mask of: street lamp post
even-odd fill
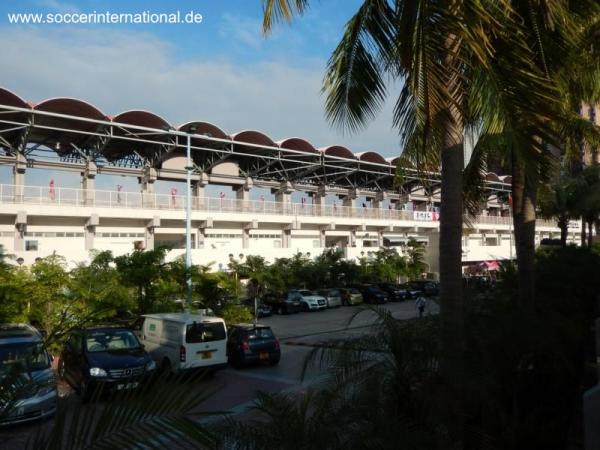
[[[187,296],[187,309],[191,308],[192,300],[192,289],[191,268],[192,264],[191,251],[191,171],[193,170],[191,158],[191,139],[192,133],[195,133],[195,128],[190,128],[187,135],[187,151],[186,174],[186,274]]]

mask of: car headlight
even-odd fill
[[[151,360],[146,363],[145,368],[146,371],[151,371],[156,369],[156,364],[154,360]]]
[[[105,377],[107,376],[107,372],[103,369],[98,367],[91,367],[89,371],[90,375],[94,377]]]

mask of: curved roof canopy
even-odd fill
[[[388,165],[388,163],[383,156],[382,156],[378,153],[371,151],[366,151],[368,152],[357,153],[355,156],[362,162],[367,162],[379,164],[384,164]]]
[[[71,98],[52,98],[33,106],[9,90],[0,88],[0,153],[12,154],[18,149],[34,155],[39,147],[44,146],[75,163],[81,162],[83,158],[96,158],[105,164],[136,169],[133,174],[139,176],[139,169],[146,167],[162,169],[163,162],[185,154],[188,136],[184,134],[192,132],[196,135],[191,139],[193,159],[198,171],[209,173],[216,167],[226,162],[236,164],[242,176],[262,180],[279,182],[286,181],[307,184],[378,190],[383,189],[394,190],[395,167],[400,158],[385,158],[374,150],[355,154],[346,146],[334,145],[318,149],[302,137],[289,137],[277,143],[269,136],[257,130],[242,130],[230,136],[217,125],[202,121],[193,121],[182,124],[175,130],[165,119],[150,111],[138,110],[125,111],[111,118],[94,106],[82,100]],[[488,189],[494,191],[507,191],[510,177],[501,177],[489,172],[486,177]],[[404,169],[404,188],[422,184],[422,176],[409,166]],[[439,174],[433,171],[424,174],[430,183],[439,184]],[[174,176],[172,170],[177,165],[169,164],[160,177]]]
[[[79,120],[51,115],[42,115],[36,118],[36,125],[40,125],[30,137],[31,141],[45,145],[52,148],[60,155],[70,154],[84,146],[95,138],[92,134],[102,127],[96,121],[107,121],[108,117],[93,105],[75,98],[52,98],[43,101],[34,106],[34,110],[48,112],[56,115],[77,117],[83,120]],[[57,128],[67,129],[73,131],[54,130]]]
[[[355,160],[356,156],[347,148],[343,146],[335,145],[330,146],[319,149],[327,156],[331,156],[335,157]]]
[[[28,113],[26,112],[12,111],[3,111],[1,117],[8,122],[15,122],[18,124],[13,123],[0,123],[0,135],[3,136],[6,141],[11,143],[11,147],[14,147],[19,137],[23,132],[24,128],[18,126],[19,123],[27,123]],[[5,105],[11,107],[29,109],[31,106],[19,96],[8,90],[0,87],[0,105]],[[13,148],[9,148],[8,152],[12,152]]]
[[[113,139],[105,154],[108,160],[117,160],[130,155],[138,155],[149,160],[155,160],[160,147],[164,143],[168,143],[170,139],[168,135],[161,132],[174,129],[165,119],[151,112],[143,110],[130,110],[121,113],[112,118],[112,122],[121,125],[113,127],[113,135],[121,139]],[[152,130],[145,130],[140,128],[148,128]],[[131,128],[126,125],[134,126]]]

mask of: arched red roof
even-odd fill
[[[244,130],[231,135],[231,138],[233,141],[246,143],[267,146],[276,147],[277,145],[270,137],[263,133],[259,131],[255,130]]]
[[[331,156],[355,160],[356,158],[354,154],[347,148],[343,146],[335,145],[330,146],[319,149],[327,156]]]
[[[113,122],[143,127],[167,130],[173,128],[168,122],[161,117],[151,112],[143,110],[131,110],[129,111],[123,112],[112,118]]]
[[[73,98],[50,98],[39,103],[33,108],[36,110],[87,118],[97,120],[107,120],[107,116],[94,106],[81,100]]]
[[[382,156],[378,153],[371,151],[366,151],[368,152],[363,152],[355,154],[355,155],[360,161],[381,164],[387,164],[387,162],[383,156]]]
[[[309,142],[301,138],[293,137],[292,138],[288,138],[277,142],[278,146],[282,148],[294,150],[308,153],[319,154],[318,150]]]
[[[499,179],[504,183],[508,183],[509,185],[512,181],[512,176],[508,175],[501,175],[503,176],[499,176]]]
[[[400,157],[392,157],[390,158],[386,158],[386,162],[391,165],[393,166],[397,166],[398,162],[400,159]]]
[[[193,121],[182,124],[178,127],[178,131],[189,132],[191,128],[194,128],[193,134],[204,135],[219,139],[229,139],[229,136],[220,128],[212,123],[200,121]]]
[[[4,88],[0,88],[0,104],[8,106],[16,107],[21,108],[29,108],[31,107],[27,102],[17,95],[10,91]]]

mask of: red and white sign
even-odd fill
[[[439,213],[435,211],[413,211],[413,216],[414,220],[421,221],[435,221],[439,220]]]

